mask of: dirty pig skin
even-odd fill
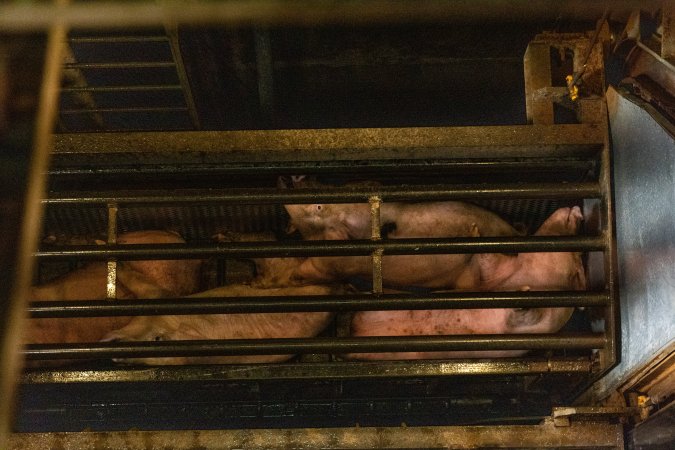
[[[386,237],[391,239],[495,236],[513,236],[519,234],[513,227],[494,213],[469,203],[448,201],[414,203],[384,202],[381,207],[381,225],[391,230]],[[431,289],[474,289],[479,285],[481,268],[477,259],[471,254],[431,255],[406,255],[384,256],[382,264],[383,282],[385,286],[403,288],[412,286]],[[284,205],[290,217],[289,231],[298,230],[304,239],[315,240],[369,239],[371,235],[370,205],[364,203],[358,204],[324,204]],[[298,284],[312,284],[349,279],[355,277],[368,278],[372,276],[371,258],[367,256],[350,257],[308,257],[295,271],[291,280]],[[316,182],[300,177],[293,177],[293,187],[301,188],[322,186]],[[281,187],[289,185],[280,180]]]
[[[198,290],[201,260],[154,260],[152,261],[130,261],[118,263],[116,292],[118,299],[177,297],[193,293]],[[25,337],[25,343],[66,343],[98,341],[109,332],[126,325],[132,317],[98,317],[93,318],[43,319],[31,319],[28,324],[28,330]],[[32,287],[30,293],[30,301],[63,300],[102,300],[106,298],[107,266],[105,262],[93,262],[44,284]],[[158,230],[126,232],[118,237],[118,244],[185,243],[182,237],[174,232]]]
[[[553,333],[562,328],[573,312],[573,308],[531,308],[527,309],[477,309],[455,310],[383,311],[362,311],[354,314],[351,326],[353,336],[396,336],[427,335]],[[547,290],[582,290],[586,288],[586,280],[580,254],[575,252],[547,252],[543,253],[521,253],[517,255],[492,254],[478,255],[481,283],[478,290],[486,291]],[[356,359],[413,359],[497,357],[520,356],[527,351],[416,352],[351,354],[345,357]],[[556,211],[546,220],[535,234],[540,236],[575,235],[583,216],[577,206],[570,208],[562,208]]]

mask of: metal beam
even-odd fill
[[[116,158],[127,155],[131,164],[143,164],[145,158],[156,162],[163,155],[179,155],[182,162],[210,162],[219,159],[226,162],[305,161],[365,160],[376,159],[391,160],[436,158],[440,159],[517,158],[580,156],[591,156],[597,153],[604,140],[605,129],[601,125],[589,124],[548,125],[440,127],[382,128],[280,130],[173,132],[93,133],[61,134],[55,136],[54,152],[56,157],[80,158],[89,155],[100,164],[100,154],[104,153]],[[189,154],[195,155],[198,160],[190,161]]]
[[[41,450],[49,448],[58,448],[63,450],[124,448],[128,450],[138,450],[168,448],[175,450],[186,450],[207,448],[212,450],[238,448],[255,449],[272,448],[323,449],[406,448],[479,449],[483,448],[500,449],[554,448],[561,449],[623,449],[623,436],[622,425],[601,422],[589,423],[574,423],[567,427],[556,427],[549,419],[540,425],[425,427],[369,427],[310,429],[260,429],[236,430],[162,431],[93,432],[71,433],[36,433],[14,434],[8,450]]]
[[[546,0],[532,0],[525,2],[514,0],[495,1],[491,0],[466,0],[449,2],[440,0],[381,0],[338,2],[331,1],[239,0],[225,2],[203,1],[186,1],[172,0],[158,2],[146,0],[135,2],[110,1],[79,3],[64,7],[41,3],[14,2],[0,7],[0,31],[30,31],[44,29],[55,24],[66,24],[75,28],[146,27],[174,23],[178,25],[318,25],[341,24],[355,25],[399,23],[526,22],[562,20],[569,21],[593,21],[599,19],[608,3],[613,8],[612,20],[622,20],[633,10],[640,8],[655,11],[662,1],[648,0],[598,0],[594,1],[572,0],[553,2]]]
[[[131,382],[173,382],[229,380],[312,379],[368,379],[386,377],[413,377],[511,375],[571,373],[590,374],[593,365],[589,357],[558,358],[541,358],[498,358],[489,360],[465,359],[442,360],[376,361],[332,361],[328,363],[306,363],[300,362],[268,364],[192,366],[167,366],[84,370],[52,369],[31,370],[24,374],[21,381],[27,384],[48,384],[102,382],[124,383]]]

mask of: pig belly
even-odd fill
[[[352,320],[352,328],[351,335],[355,337],[378,336],[409,336],[442,335],[503,334],[509,332],[509,318],[514,310],[508,309],[473,309],[471,310],[423,310],[389,311],[364,311],[355,313]],[[378,353],[352,353],[343,355],[346,359],[369,360],[449,359],[454,358],[478,358],[511,357],[523,355],[526,351],[514,350],[516,351],[458,351],[436,352],[400,352]]]
[[[327,312],[303,312],[301,313],[272,313],[160,316],[137,317],[123,328],[110,333],[104,340],[109,341],[200,340],[303,338],[316,336],[327,326],[334,314]],[[194,298],[215,297],[284,296],[326,295],[337,292],[335,288],[324,286],[315,286],[272,288],[259,288],[243,284],[225,286],[193,295]],[[115,362],[155,365],[271,363],[289,360],[294,355],[238,355],[232,356],[145,358],[116,359]]]
[[[383,284],[388,287],[404,289],[410,287],[415,287],[431,289],[470,289],[476,287],[480,284],[480,268],[473,255],[398,255],[383,257],[382,264]],[[312,257],[303,261],[291,277],[294,284],[301,285],[342,281],[356,277],[368,279],[372,279],[372,261],[370,257]]]

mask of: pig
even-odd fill
[[[103,341],[146,341],[171,340],[240,339],[298,338],[315,336],[325,328],[333,317],[333,312],[290,312],[286,313],[219,314],[211,315],[177,315],[137,317],[126,326],[107,335]],[[234,284],[220,287],[193,295],[194,298],[219,297],[277,296],[325,295],[339,293],[340,287],[322,286],[286,287],[278,288],[258,288],[245,284]],[[116,359],[117,362],[156,365],[199,364],[272,363],[288,360],[294,355],[239,355],[234,356],[139,358]]]
[[[299,257],[288,257],[286,258],[253,258],[252,260],[255,266],[255,276],[249,283],[252,287],[259,288],[288,287],[294,284],[292,279],[293,275],[297,269],[307,258]],[[253,233],[243,233],[228,231],[223,231],[211,237],[218,242],[272,242],[277,239],[272,232]]]
[[[496,236],[513,236],[519,234],[517,230],[494,213],[472,204],[454,201],[420,203],[385,202],[381,205],[380,216],[382,228],[388,231],[386,237],[391,239]],[[480,266],[474,255],[464,254],[432,255],[434,254],[384,256],[382,263],[383,284],[392,288],[419,287],[431,289],[471,289],[480,285]],[[284,205],[290,217],[289,231],[298,230],[304,239],[315,240],[369,239],[371,235],[370,205],[363,204],[334,204]],[[370,278],[372,274],[371,257],[311,257],[302,262],[292,275],[292,282],[299,284],[347,280],[354,277]],[[294,182],[294,186],[303,187],[318,186],[314,182],[301,179]],[[280,180],[281,187],[287,185]]]
[[[156,260],[118,262],[117,270],[116,298],[121,299],[171,297],[183,296],[198,291],[199,285],[201,260]],[[96,318],[42,319],[30,319],[24,341],[29,344],[38,343],[65,343],[98,341],[109,332],[126,325],[132,317],[101,317]],[[93,262],[45,284],[32,287],[30,291],[30,301],[54,300],[106,300],[107,263],[103,262]],[[121,234],[118,239],[119,244],[178,243],[186,242],[175,232],[156,230],[147,230]]]
[[[399,336],[424,335],[552,333],[563,327],[573,313],[573,308],[528,308],[522,309],[417,310],[413,311],[365,311],[354,313],[351,325],[352,336]],[[548,252],[544,253],[521,253],[516,255],[494,254],[477,254],[480,268],[480,291],[555,290],[585,290],[586,280],[580,253],[574,252]],[[368,360],[498,357],[519,356],[525,354],[525,350],[510,351],[414,352],[349,354],[346,358]],[[579,207],[558,209],[544,222],[535,234],[540,236],[573,235],[577,233],[580,222],[583,218]]]

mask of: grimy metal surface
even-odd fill
[[[229,131],[100,133],[60,134],[55,136],[54,152],[57,163],[62,155],[77,155],[78,162],[88,155],[101,163],[100,152],[115,161],[126,155],[133,164],[148,162],[166,162],[166,158],[180,156],[185,163],[200,162],[235,162],[296,161],[300,159],[307,161],[422,159],[483,158],[588,156],[597,152],[603,144],[604,129],[598,124],[563,124],[555,125],[382,128]]]
[[[574,423],[566,427],[555,427],[550,419],[539,425],[482,426],[373,428],[367,427],[310,429],[268,429],[264,430],[180,431],[147,432],[137,431],[98,433],[89,432],[75,433],[47,433],[13,434],[9,450],[41,450],[49,448],[57,448],[63,450],[99,450],[114,448],[124,448],[128,450],[166,449],[179,450],[192,450],[208,448],[212,450],[244,448],[249,449],[319,449],[410,448],[441,449],[539,449],[543,448],[572,449],[623,449],[623,425],[602,422],[592,423]]]
[[[156,382],[222,380],[318,379],[323,378],[336,380],[405,377],[489,376],[498,375],[514,375],[571,373],[590,374],[593,364],[588,357],[526,358],[512,359],[506,358],[490,361],[458,359],[454,360],[424,361],[391,361],[384,365],[378,362],[354,361],[346,362],[340,361],[304,363],[255,364],[251,365],[146,367],[134,367],[107,369],[72,369],[30,370],[21,377],[24,383],[37,384],[97,382]]]
[[[515,375],[571,373],[590,374],[593,364],[589,357],[558,357],[554,358],[526,358],[512,359],[506,358],[490,361],[460,359],[454,360],[424,361],[391,361],[384,365],[379,362],[353,361],[347,362],[339,361],[308,363],[289,363],[217,366],[132,367],[108,369],[70,369],[30,370],[22,376],[22,383],[39,384],[91,382],[155,382],[221,380],[315,379],[319,378],[338,379],[363,379],[389,377],[429,377]]]

